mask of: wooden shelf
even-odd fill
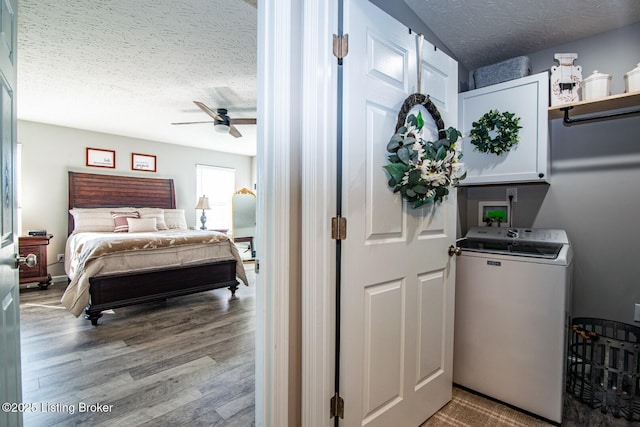
[[[556,119],[564,117],[564,113],[563,108],[572,107],[569,112],[572,117],[586,114],[597,113],[612,110],[636,106],[640,107],[640,92],[634,92],[615,95],[600,99],[583,101],[549,107],[549,119]]]

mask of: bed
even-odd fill
[[[176,208],[173,179],[165,179],[69,172],[69,229],[65,255],[65,269],[70,281],[62,299],[63,304],[75,317],[83,313],[96,326],[103,311],[226,287],[235,295],[240,280],[248,284],[241,258],[235,245],[226,235],[213,231],[187,230],[184,212]],[[118,232],[106,230],[109,215],[118,227],[124,227],[122,217],[132,228]],[[144,228],[153,223],[160,231]]]

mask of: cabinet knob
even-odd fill
[[[29,254],[25,257],[23,257],[18,254],[16,254],[15,263],[15,268],[19,268],[20,265],[25,265],[30,268],[35,266],[36,264],[37,266],[37,258],[35,254]]]

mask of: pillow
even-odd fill
[[[128,223],[128,233],[143,232],[147,232],[158,231],[156,224],[156,218],[132,218],[130,217],[126,219]]]
[[[110,212],[113,219],[114,225],[113,232],[129,232],[129,226],[127,220],[130,218],[140,218],[139,212],[135,211],[131,212]]]
[[[110,212],[120,212],[133,210],[133,208],[74,208],[69,210],[69,213],[73,216],[74,222],[74,232],[114,232],[114,220]]]
[[[164,210],[160,208],[141,208],[137,209],[140,214],[140,218],[156,218],[156,226],[158,230],[167,230],[168,228],[165,222],[164,215]]]
[[[188,229],[184,211],[183,209],[164,209],[164,219],[166,226],[170,229],[181,229],[185,230]]]

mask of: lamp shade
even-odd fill
[[[196,207],[194,208],[197,209],[207,210],[211,209],[209,205],[208,197],[207,197],[203,195],[199,199]]]

